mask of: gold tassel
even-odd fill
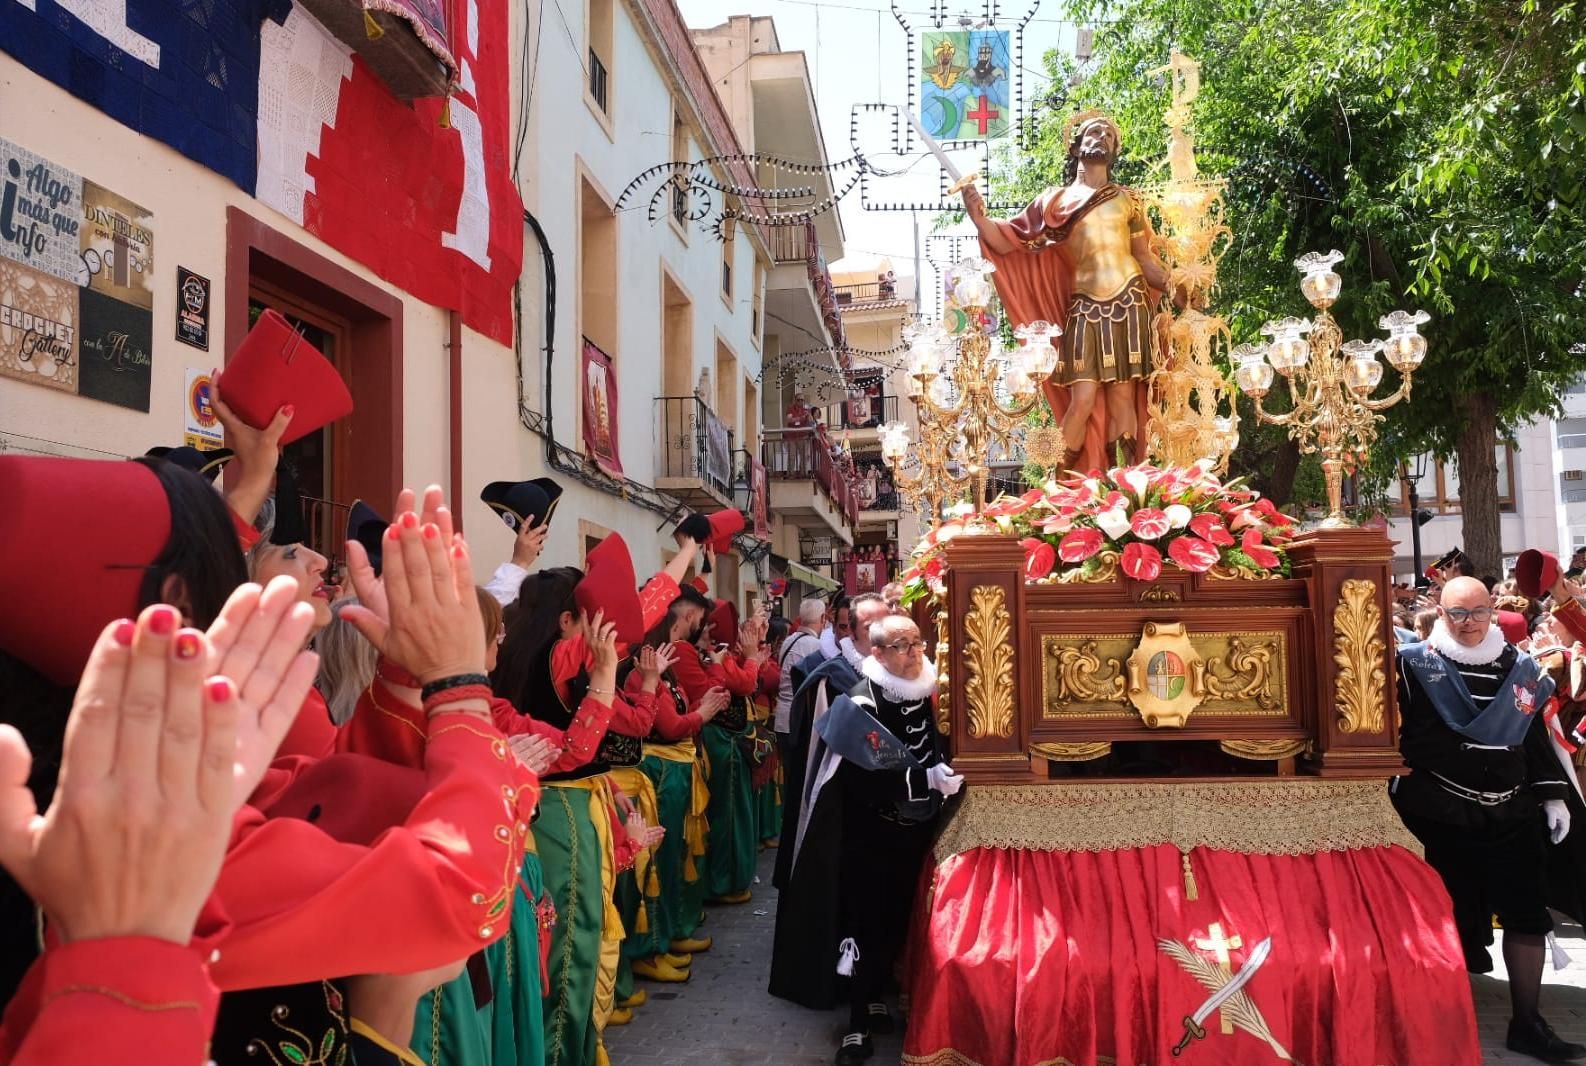
[[[371,41],[375,41],[383,37],[385,31],[373,17],[372,13],[365,8],[363,15],[364,15],[364,26],[367,38]]]
[[[1198,887],[1192,867],[1190,856],[1188,852],[1183,852],[1182,857],[1182,864],[1185,886],[1185,900],[1192,902],[1199,899]]]
[[[448,95],[443,104],[443,109],[440,115],[439,122],[440,128],[447,129],[451,128],[450,115],[450,98]]]

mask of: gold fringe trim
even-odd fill
[[[901,1066],[986,1066],[958,1050],[947,1048],[925,1055],[903,1054],[900,1060]],[[1033,1066],[1082,1066],[1078,1061],[1060,1056],[1054,1059],[1041,1060]],[[1099,1056],[1087,1061],[1097,1066],[1117,1066],[1117,1060],[1110,1056]]]
[[[938,861],[981,847],[1026,850],[1102,851],[1170,844],[1186,853],[1198,847],[1252,854],[1305,854],[1397,845],[1421,856],[1421,844],[1405,829],[1389,799],[1384,783],[1377,780],[1280,780],[1190,783],[1134,782],[1032,786],[980,784],[968,790],[964,802],[939,836],[934,850]]]

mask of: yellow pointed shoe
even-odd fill
[[[647,991],[643,989],[635,989],[632,995],[618,1003],[616,1007],[632,1009],[640,1007],[647,1002]]]
[[[708,936],[703,938],[681,939],[673,940],[670,945],[671,951],[675,953],[692,955],[710,950],[713,941]]]
[[[708,901],[713,904],[724,905],[737,905],[749,902],[752,898],[751,892],[746,889],[739,892],[714,898]]]
[[[632,1009],[625,1007],[615,1007],[608,1018],[607,1023],[608,1026],[621,1026],[629,1024],[633,1018],[633,1013]]]
[[[688,970],[679,970],[657,959],[641,959],[633,961],[632,968],[634,976],[648,980],[666,983],[681,983],[689,980]]]
[[[670,953],[655,956],[658,960],[679,970],[685,970],[691,965],[692,955],[684,953]]]

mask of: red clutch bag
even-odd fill
[[[296,410],[280,443],[288,444],[352,412],[354,404],[348,388],[331,363],[278,312],[267,308],[227,363],[215,386],[222,400],[246,423],[258,429],[267,426],[281,407],[291,403]]]

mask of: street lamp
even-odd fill
[[[1420,509],[1419,484],[1426,474],[1428,457],[1424,452],[1400,466],[1400,477],[1405,486],[1410,520],[1414,574],[1411,587],[1417,587],[1422,575],[1422,556],[1420,527],[1433,518],[1433,511]]]
[[[1431,319],[1424,311],[1396,311],[1378,320],[1389,335],[1385,340],[1343,342],[1341,329],[1328,310],[1338,298],[1343,281],[1332,267],[1344,257],[1336,250],[1326,253],[1308,253],[1293,263],[1301,274],[1301,291],[1318,312],[1312,320],[1288,317],[1268,322],[1260,331],[1271,339],[1267,345],[1241,344],[1230,353],[1236,362],[1235,378],[1241,389],[1252,397],[1259,421],[1286,426],[1302,453],[1321,452],[1330,512],[1321,524],[1325,529],[1351,526],[1342,509],[1342,477],[1367,457],[1384,410],[1409,397],[1412,377],[1426,355],[1427,344],[1417,328]],[[1273,381],[1275,372],[1285,378],[1293,409],[1280,415],[1267,413],[1261,403]],[[1377,400],[1369,397],[1384,376],[1376,355],[1383,353],[1401,378],[1397,391]]]

